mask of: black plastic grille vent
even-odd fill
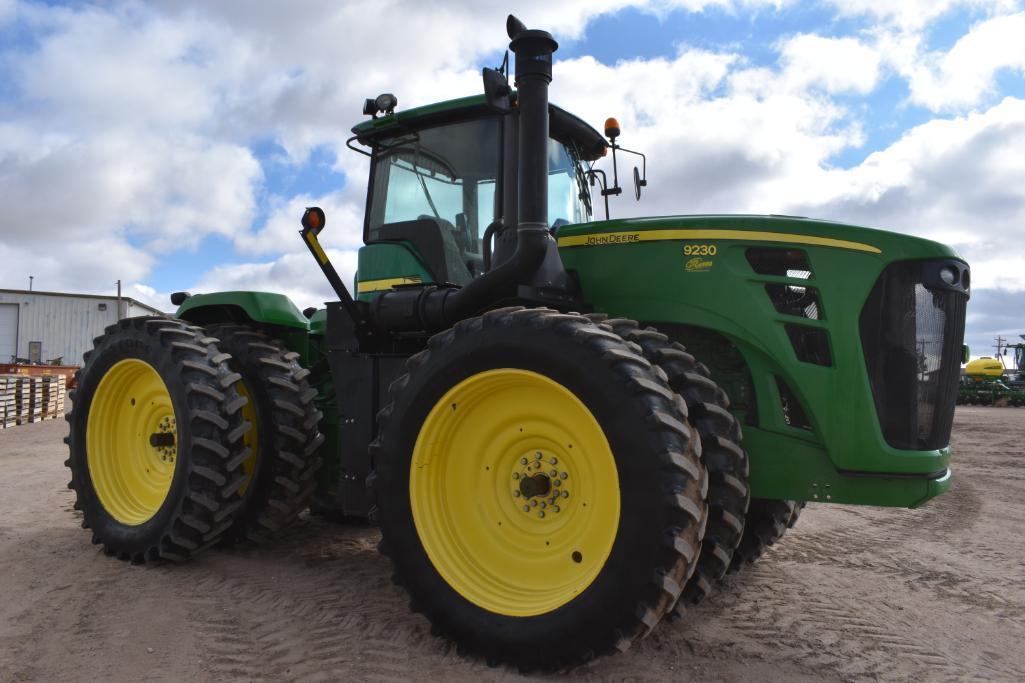
[[[876,410],[885,439],[894,448],[914,450],[934,450],[948,446],[957,392],[965,321],[967,268],[963,262],[952,260],[893,263],[883,272],[873,289],[861,314],[860,334]],[[952,285],[941,278],[943,269],[955,269],[960,275]]]
[[[748,261],[754,271],[759,274],[800,279],[808,279],[813,275],[806,253],[802,250],[779,248],[760,248],[749,248],[745,254]]]
[[[793,324],[786,324],[785,328],[797,357],[799,361],[825,366],[832,366],[831,354],[829,344],[828,333],[822,329]]]
[[[782,284],[766,284],[766,291],[777,312],[784,314],[815,320],[822,320],[822,306],[817,292],[815,288]]]

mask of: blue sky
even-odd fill
[[[284,291],[306,306],[328,295],[294,233],[302,206],[316,202],[328,208],[333,229],[327,243],[348,280],[359,243],[367,164],[343,145],[365,97],[392,90],[404,108],[479,91],[479,66],[498,64],[505,44],[503,6],[486,2],[415,3],[410,0],[281,3],[129,2],[56,4],[0,0],[0,260],[0,287],[22,287],[31,273],[43,288],[103,291],[120,277],[133,295],[165,306],[168,291],[251,288]],[[515,10],[529,25],[549,27],[560,42],[552,96],[596,125],[612,114],[624,123],[624,144],[646,150],[656,182],[640,205],[620,199],[619,215],[716,212],[798,213],[898,230],[952,243],[971,260],[977,278],[968,333],[976,347],[994,333],[1025,333],[1025,324],[1001,313],[1025,302],[1025,120],[1025,14],[1014,0],[821,0],[648,0],[547,3],[527,0]],[[50,219],[38,225],[39,206]]]

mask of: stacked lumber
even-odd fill
[[[42,386],[42,419],[54,419],[63,416],[66,391],[66,377],[62,375],[45,375],[34,379],[38,379]]]

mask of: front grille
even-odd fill
[[[948,446],[957,393],[967,298],[968,268],[963,262],[948,259],[940,261],[897,262],[888,266],[875,285],[861,314],[860,334],[875,405],[883,434],[888,444],[895,448],[911,450],[934,450]]]

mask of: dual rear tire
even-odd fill
[[[68,438],[71,483],[84,524],[107,553],[129,561],[182,560],[215,543],[246,538],[260,539],[283,526],[305,507],[321,437],[316,429],[320,416],[297,356],[260,333],[237,326],[205,329],[166,316],[124,319],[96,339],[77,378]]]

